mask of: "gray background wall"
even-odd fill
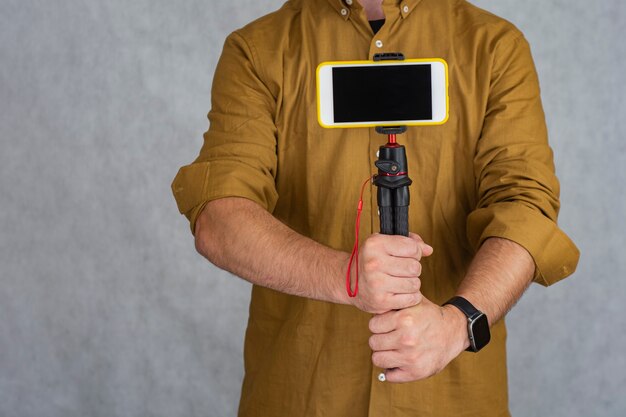
[[[250,286],[215,268],[196,255],[186,221],[178,214],[168,186],[179,167],[193,159],[200,148],[213,71],[227,33],[280,5],[282,0],[260,1],[68,1],[0,0],[0,416],[231,416],[235,413],[242,374],[241,350]],[[582,249],[582,260],[575,276],[547,290],[534,285],[509,317],[511,407],[515,416],[626,416],[626,309],[625,212],[626,118],[624,96],[626,7],[623,0],[518,1],[514,0],[481,0],[476,3],[514,22],[525,32],[532,45],[543,89],[543,96],[562,189],[563,208],[560,223]]]

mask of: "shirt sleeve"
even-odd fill
[[[256,202],[269,211],[273,211],[278,198],[275,182],[277,160],[276,151],[276,127],[274,121],[277,101],[256,69],[254,51],[246,42],[243,37],[235,32],[228,37],[216,69],[212,90],[212,106],[209,116],[210,128],[204,135],[204,144],[197,159],[192,164],[181,167],[172,184],[172,189],[180,212],[188,217],[193,234],[197,217],[207,202],[224,197],[243,197]]]
[[[552,151],[548,144],[545,119],[540,98],[539,85],[528,43],[522,35],[515,39],[496,48],[492,70],[491,86],[482,133],[477,145],[474,161],[474,172],[477,183],[478,199],[477,208],[468,216],[467,225],[468,240],[476,251],[489,236],[509,239],[523,246],[533,257],[536,267],[534,280],[546,286],[553,284],[574,272],[578,262],[579,252],[576,246],[556,224],[559,207],[559,184],[555,175]]]

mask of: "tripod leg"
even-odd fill
[[[390,207],[379,207],[380,215],[380,228],[381,234],[391,235],[396,234],[394,229],[394,208]]]
[[[394,234],[398,235],[409,236],[408,217],[408,206],[400,206],[398,207],[394,207],[394,211],[395,227]]]
[[[378,203],[380,223],[380,228],[381,234],[392,235],[394,234],[394,223],[393,194],[393,190],[382,187],[378,187],[377,195],[378,199]]]
[[[408,217],[408,212],[409,194],[408,187],[401,187],[397,189],[390,189],[379,186],[378,193],[378,200],[380,217],[381,233],[389,235],[399,235],[408,236],[409,232]]]
[[[394,234],[399,235],[408,236],[409,234],[408,216],[409,196],[409,192],[408,187],[404,186],[394,190],[394,199],[393,203],[394,215]]]

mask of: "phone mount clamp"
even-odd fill
[[[380,134],[386,134],[388,138],[387,143],[379,148],[378,159],[375,164],[379,171],[372,182],[378,187],[377,196],[379,211],[381,234],[398,235],[408,236],[409,232],[408,221],[408,212],[410,200],[409,187],[413,182],[408,175],[408,167],[405,147],[397,143],[396,136],[407,131],[407,126],[376,126],[376,132]],[[399,53],[374,54],[374,61],[393,60],[404,60],[404,55]]]

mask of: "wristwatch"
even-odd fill
[[[464,298],[459,296],[455,296],[445,303],[444,306],[450,304],[454,306],[464,313],[468,321],[467,325],[470,345],[465,351],[477,352],[487,345],[490,340],[490,332],[488,320],[486,315],[474,307],[469,301]]]

